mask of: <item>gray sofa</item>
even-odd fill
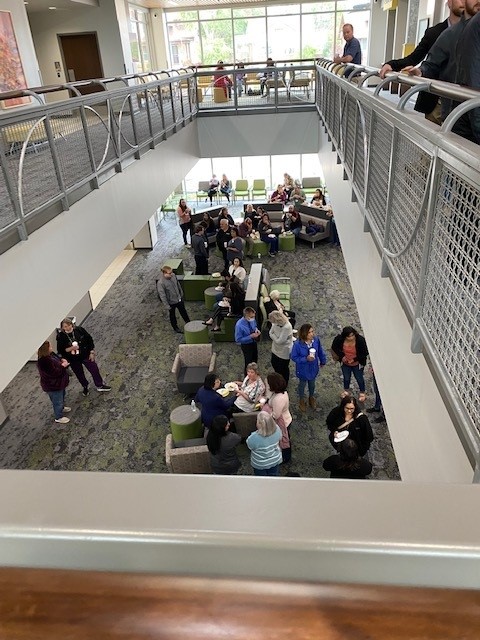
[[[329,218],[325,212],[313,206],[302,204],[304,205],[296,205],[296,210],[300,213],[303,225],[302,226],[302,230],[298,236],[298,239],[310,243],[313,249],[315,244],[330,237],[330,222]],[[324,230],[313,235],[306,234],[306,221],[313,218],[318,224],[324,225]],[[274,211],[268,212],[270,219],[274,226],[280,226],[282,222],[282,218],[284,214],[283,210],[281,211]]]

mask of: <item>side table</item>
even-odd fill
[[[170,417],[170,428],[174,442],[179,442],[184,440],[188,440],[196,438],[203,438],[203,427],[201,421],[201,413],[197,406],[193,412],[191,406],[192,405],[182,405],[172,410]]]

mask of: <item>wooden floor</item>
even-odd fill
[[[0,639],[5,640],[44,639],[55,640],[140,639],[170,639],[293,640],[414,640],[418,639],[477,640],[480,636],[480,592],[367,586],[325,585],[237,580],[192,578],[130,574],[20,569],[0,569]]]

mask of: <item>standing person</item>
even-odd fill
[[[219,475],[235,475],[240,468],[241,464],[236,451],[236,447],[241,443],[241,436],[230,431],[230,422],[226,415],[217,415],[213,420],[206,438],[207,446],[210,453],[210,462],[213,473]]]
[[[241,96],[243,91],[246,74],[244,72],[242,73],[237,73],[235,76],[235,82],[237,90],[237,96],[239,97]],[[237,69],[245,69],[245,66],[243,62],[239,62],[237,65]]]
[[[373,468],[372,464],[367,460],[359,456],[358,447],[356,443],[352,439],[348,438],[338,445],[338,455],[333,455],[324,460],[323,467],[326,471],[330,471],[330,478],[355,479],[365,479],[371,472]]]
[[[291,359],[296,363],[296,375],[299,380],[298,389],[300,411],[305,412],[307,407],[305,399],[305,387],[308,383],[309,397],[309,404],[312,409],[316,409],[315,388],[315,382],[320,370],[326,363],[326,355],[321,344],[320,339],[316,336],[312,325],[305,324],[300,327],[298,339],[293,346],[291,354]]]
[[[354,37],[353,24],[345,23],[342,29],[345,44],[342,56],[337,55],[334,59],[334,63],[350,63],[360,65],[362,57],[361,46],[359,40]],[[344,74],[348,74],[348,66]]]
[[[337,361],[341,363],[341,368],[343,376],[343,385],[344,389],[341,395],[343,397],[350,395],[350,382],[353,373],[359,387],[359,401],[364,402],[366,398],[364,375],[363,371],[366,364],[368,353],[367,345],[364,337],[359,334],[357,330],[350,326],[343,328],[341,333],[334,338],[331,348],[332,357]]]
[[[280,445],[283,463],[288,463],[291,459],[291,450],[290,429],[292,421],[292,417],[289,408],[289,397],[286,388],[286,382],[282,375],[278,373],[272,373],[267,376],[267,380],[269,391],[267,401],[262,407],[262,411],[270,413],[276,423],[280,428],[282,432],[282,437],[280,441]]]
[[[275,310],[270,313],[268,318],[271,323],[269,334],[272,341],[272,348],[271,363],[274,371],[282,376],[288,386],[290,372],[289,368],[290,358],[293,342],[293,333],[292,326],[287,317],[281,311]]]
[[[217,195],[220,182],[214,173],[209,183],[209,189],[208,191],[206,201],[209,197],[210,201],[211,206],[213,203],[213,197]]]
[[[253,255],[254,241],[252,237],[253,227],[252,219],[248,217],[245,217],[244,221],[239,225],[238,230],[239,235],[245,242],[245,257],[252,257]]]
[[[355,398],[347,396],[341,400],[340,405],[334,408],[328,415],[326,419],[326,423],[329,430],[329,439],[333,447],[338,450],[340,443],[347,437],[355,441],[360,456],[364,456],[367,452],[374,438],[371,426],[367,416],[360,411],[358,404]]]
[[[75,326],[71,318],[66,318],[61,321],[60,330],[57,335],[57,350],[60,355],[68,361],[73,371],[83,388],[83,396],[88,395],[89,391],[88,387],[89,383],[85,376],[83,366],[91,373],[97,391],[102,392],[107,392],[111,391],[111,387],[105,384],[95,360],[94,342],[92,337],[84,328]]]
[[[284,188],[287,198],[287,200],[289,200],[292,192],[293,192],[295,186],[295,182],[293,178],[287,173],[284,173]]]
[[[191,322],[184,305],[183,298],[183,292],[176,276],[173,272],[172,268],[168,266],[164,266],[160,277],[157,283],[157,291],[162,302],[169,310],[169,317],[173,330],[177,333],[182,333],[178,326],[176,315],[177,308],[185,323]]]
[[[243,242],[238,233],[238,229],[234,226],[230,228],[230,233],[231,237],[227,244],[227,258],[229,265],[232,265],[235,258],[243,260]]]
[[[209,254],[208,249],[208,241],[205,236],[205,228],[200,224],[195,227],[195,233],[192,239],[192,245],[194,252],[194,257],[196,265],[195,275],[208,275],[208,258]]]
[[[220,221],[219,228],[217,232],[216,241],[217,246],[222,255],[224,263],[224,274],[228,273],[229,263],[227,255],[227,248],[228,244],[231,239],[231,234],[229,225],[227,219],[221,219]]]
[[[261,411],[257,418],[257,430],[248,436],[246,443],[251,452],[251,465],[256,476],[278,476],[278,469],[282,459],[282,455],[279,443],[282,437],[282,433],[280,428],[268,413]]]
[[[235,329],[235,342],[240,345],[243,353],[245,367],[245,375],[247,371],[247,366],[249,363],[258,361],[258,347],[257,343],[260,339],[261,333],[258,328],[255,317],[255,310],[250,307],[245,307],[242,318],[236,322]]]
[[[69,365],[68,361],[54,353],[51,345],[49,341],[45,341],[38,350],[38,359],[37,366],[39,371],[41,387],[48,395],[52,403],[56,423],[65,424],[71,420],[62,414],[72,411],[70,407],[65,406],[65,390],[69,383],[69,376],[66,369]]]
[[[220,185],[220,190],[222,194],[226,196],[228,203],[230,203],[230,194],[232,190],[231,181],[227,178],[226,174],[222,174],[222,179]]]
[[[191,210],[186,203],[185,199],[180,199],[179,204],[177,209],[177,213],[180,227],[182,231],[183,238],[184,244],[187,248],[190,248],[192,239],[192,232],[193,224],[191,218]],[[190,245],[187,241],[187,232],[190,232]]]
[[[414,67],[424,60],[438,38],[445,30],[459,22],[462,16],[465,6],[464,0],[448,0],[449,15],[447,19],[427,29],[417,47],[407,56],[403,58],[390,60],[382,65],[379,74],[381,79],[385,78],[386,74],[393,71],[398,72],[402,70],[406,67]],[[414,109],[419,112],[424,113],[426,118],[441,125],[440,118],[440,110],[438,107],[438,96],[422,90],[418,95]]]

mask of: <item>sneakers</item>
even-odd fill
[[[111,391],[111,387],[107,385],[103,384],[102,386],[98,387],[97,386],[97,391],[100,392],[107,392]]]
[[[68,413],[72,411],[71,407],[64,406],[63,411],[63,413]]]
[[[86,386],[83,388],[82,395],[86,397],[87,396],[89,395],[89,391],[88,386]]]
[[[66,424],[70,422],[70,420],[68,417],[64,416],[58,419],[55,419],[55,422],[58,423],[62,424]]]

